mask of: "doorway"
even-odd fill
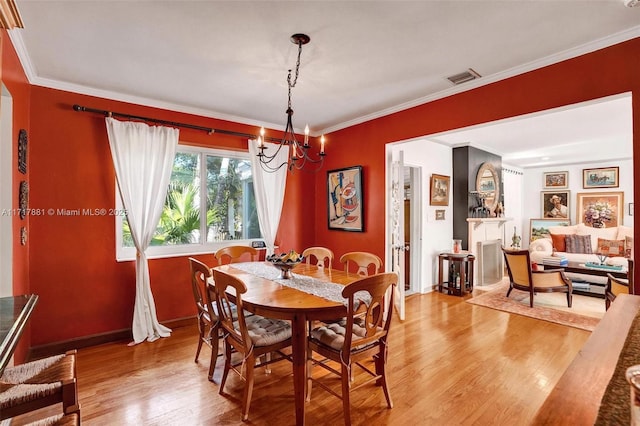
[[[405,249],[404,247],[405,265],[404,281],[405,296],[414,293],[420,292],[420,259],[421,235],[420,208],[421,204],[420,197],[421,192],[420,183],[421,167],[405,165],[404,172],[404,235]]]

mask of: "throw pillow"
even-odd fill
[[[566,234],[550,234],[552,241],[554,251],[561,252],[566,252],[566,247],[565,238]]]
[[[625,238],[625,252],[624,257],[628,258],[632,258],[631,257],[633,250],[633,237],[627,236]]]
[[[588,235],[565,235],[566,253],[580,253],[593,254],[591,242],[591,237]]]
[[[624,256],[625,250],[625,240],[610,240],[598,238],[597,249],[596,253],[601,253],[609,257]]]

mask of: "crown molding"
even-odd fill
[[[602,49],[629,40],[640,37],[640,25],[629,29],[549,56],[497,73],[479,78],[445,90],[363,116],[323,129],[321,133],[326,134],[411,108],[470,90],[518,75]]]
[[[24,28],[23,22],[14,0],[0,0],[0,28],[10,30],[16,28]]]
[[[310,136],[316,137],[401,111],[440,99],[467,91],[575,57],[592,52],[629,40],[640,37],[640,25],[594,41],[497,73],[487,76],[426,96],[328,127],[316,132]],[[31,61],[23,41],[20,28],[8,31],[10,37],[29,82],[34,85],[81,94],[185,113],[216,119],[231,121],[247,125],[277,129],[281,127],[283,123],[268,123],[201,108],[192,107],[143,97],[105,90],[39,77],[35,68]],[[303,133],[303,129],[295,129],[296,133]]]

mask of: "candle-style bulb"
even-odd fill
[[[323,154],[325,153],[325,139],[324,135],[321,135],[321,148],[320,153]]]
[[[304,147],[308,147],[309,145],[308,141],[309,133],[309,126],[307,125],[305,126],[304,135],[305,133],[304,140]]]

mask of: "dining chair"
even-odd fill
[[[567,303],[570,308],[572,304],[572,293],[573,289],[571,280],[565,274],[563,270],[558,269],[532,270],[531,264],[530,253],[528,249],[520,250],[507,249],[503,247],[503,252],[507,267],[510,283],[509,289],[506,295],[508,297],[513,289],[529,292],[530,301],[530,307],[533,307],[535,293],[558,292],[562,292],[567,293]]]
[[[302,255],[306,258],[306,263],[311,265],[311,257],[313,256],[316,260],[316,265],[320,267],[325,267],[331,270],[334,256],[333,252],[329,249],[324,247],[309,247],[303,251]]]
[[[197,363],[203,342],[212,348],[211,357],[208,375],[209,380],[213,381],[213,375],[218,354],[219,334],[219,320],[215,304],[215,296],[212,297],[206,284],[213,279],[212,271],[207,265],[200,261],[190,257],[189,260],[190,266],[192,291],[197,311],[197,320],[199,333],[198,344],[194,361]]]
[[[617,278],[609,273],[607,273],[607,280],[605,290],[605,307],[607,311],[611,304],[619,294],[628,294],[630,288],[628,279]]]
[[[393,407],[389,390],[386,366],[388,355],[388,335],[393,315],[393,291],[387,291],[397,285],[398,277],[395,272],[378,274],[362,278],[345,286],[341,294],[347,301],[347,316],[340,321],[322,325],[312,330],[308,338],[308,382],[306,400],[310,401],[313,381],[335,396],[342,399],[345,425],[351,425],[349,393],[373,381],[382,387],[389,409]],[[323,379],[312,377],[313,366],[319,366],[341,377],[341,395],[334,391]],[[352,372],[356,364],[370,377],[356,385]],[[340,364],[340,371],[327,364],[329,360]],[[373,358],[374,366],[365,365],[363,361]],[[313,359],[314,352],[320,355],[324,359]],[[385,303],[385,296],[389,292],[387,303]]]
[[[256,261],[258,258],[258,252],[255,248],[248,246],[241,246],[228,246],[220,249],[215,252],[214,256],[218,262],[218,265],[240,262],[241,261]]]
[[[350,263],[354,263],[357,267],[357,275],[366,276],[370,275],[369,271],[372,264],[374,268],[372,274],[376,274],[380,272],[382,267],[382,260],[375,254],[367,252],[355,251],[357,252],[348,252],[341,256],[340,262],[345,264],[345,272],[349,272],[350,267]]]
[[[235,277],[214,269],[214,281],[217,307],[219,314],[221,331],[223,335],[225,362],[219,393],[222,394],[230,370],[236,372],[245,382],[242,403],[242,420],[247,421],[254,383],[254,368],[285,359],[291,360],[291,356],[281,350],[291,346],[291,337],[292,333],[291,324],[287,321],[269,318],[257,315],[246,316],[243,308],[242,294],[246,293],[247,289],[244,283]],[[232,349],[241,354],[242,358],[239,363],[232,363]],[[281,356],[256,363],[263,355],[276,353]],[[235,303],[230,302],[227,292],[231,288],[235,297]],[[237,308],[237,320],[234,319],[234,303]]]
[[[56,418],[80,422],[80,405],[78,399],[76,362],[77,350],[71,350],[64,354],[52,356],[42,359],[11,367],[6,367],[0,379],[0,421],[56,404],[62,403],[62,412]]]

